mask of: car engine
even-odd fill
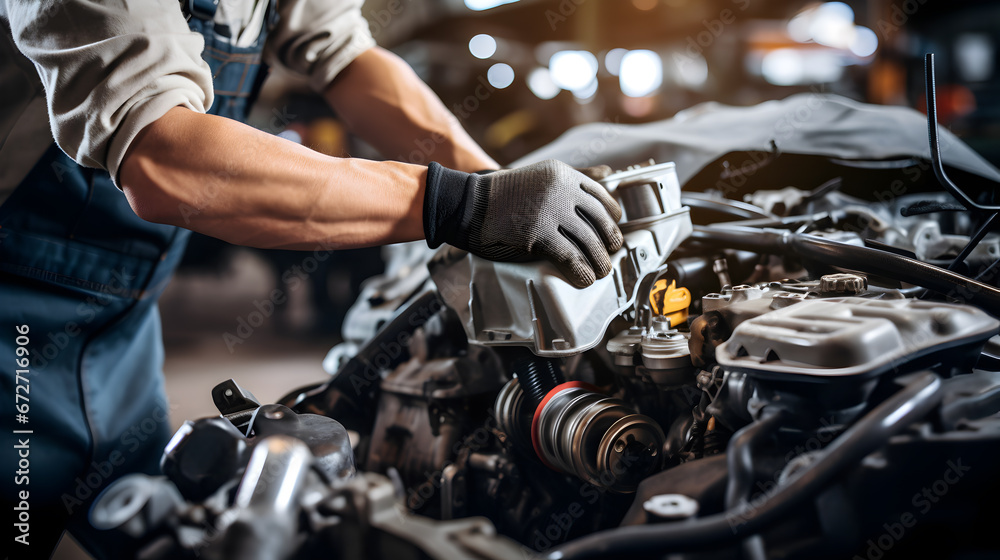
[[[907,558],[986,558],[1000,553],[993,531],[1000,492],[1000,289],[1000,237],[994,231],[993,191],[937,181],[945,166],[933,148],[929,160],[908,157],[869,163],[827,157],[804,173],[817,160],[765,154],[768,168],[727,193],[669,163],[630,165],[599,180],[622,206],[624,246],[612,256],[613,272],[585,289],[574,288],[547,262],[491,262],[450,247],[432,253],[422,243],[395,247],[386,274],[369,281],[347,321],[347,341],[332,349],[324,365],[332,377],[324,384],[293,390],[276,404],[262,404],[233,380],[212,391],[220,416],[185,423],[163,454],[163,476],[130,475],[107,490],[91,513],[95,526],[124,532],[143,543],[143,558],[622,558]],[[879,204],[877,187],[923,168],[922,180],[887,204]],[[733,177],[732,154],[705,169]],[[782,168],[786,182],[772,182]]]

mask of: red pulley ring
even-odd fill
[[[580,388],[600,394],[604,394],[595,385],[580,381],[571,381],[558,385],[550,390],[538,405],[534,413],[530,431],[532,447],[543,464],[553,470],[562,472],[546,459],[541,448],[538,432],[541,413],[544,408],[551,399],[558,393],[565,389],[576,388]]]

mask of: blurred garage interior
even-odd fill
[[[924,108],[923,53],[938,53],[939,121],[995,165],[1000,165],[1000,75],[997,71],[1000,3],[987,1],[937,2],[926,0],[851,0],[843,3],[790,0],[368,0],[363,9],[377,43],[402,56],[439,95],[473,137],[503,166],[547,144],[573,126],[593,122],[642,123],[665,119],[704,101],[746,106],[803,92],[829,92],[866,102]],[[383,270],[381,248],[344,251],[310,261],[309,253],[251,250],[195,235],[181,268],[160,303],[166,350],[166,375],[173,424],[217,413],[209,392],[215,384],[233,377],[264,402],[272,402],[292,389],[324,380],[322,359],[339,340],[342,321],[365,279]],[[250,124],[330,155],[427,163],[431,149],[416,142],[409,154],[379,154],[346,131],[334,113],[305,84],[273,71],[251,116]],[[61,559],[86,557],[67,536],[54,557]],[[276,289],[286,297],[272,298]]]

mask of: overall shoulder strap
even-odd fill
[[[202,20],[212,20],[217,12],[219,0],[180,0],[181,7],[186,19],[194,18]]]

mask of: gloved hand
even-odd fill
[[[575,169],[594,181],[598,181],[602,180],[614,173],[611,167],[607,165],[599,165],[595,166],[582,168],[577,168]]]
[[[622,247],[623,237],[616,224],[621,217],[621,209],[603,186],[562,162],[549,160],[520,168],[496,171],[488,174],[470,174],[445,168],[435,163],[429,166],[424,202],[423,225],[428,244],[433,247],[448,243],[489,260],[508,261],[532,257],[549,259],[575,286],[584,287],[611,272],[610,254]]]

